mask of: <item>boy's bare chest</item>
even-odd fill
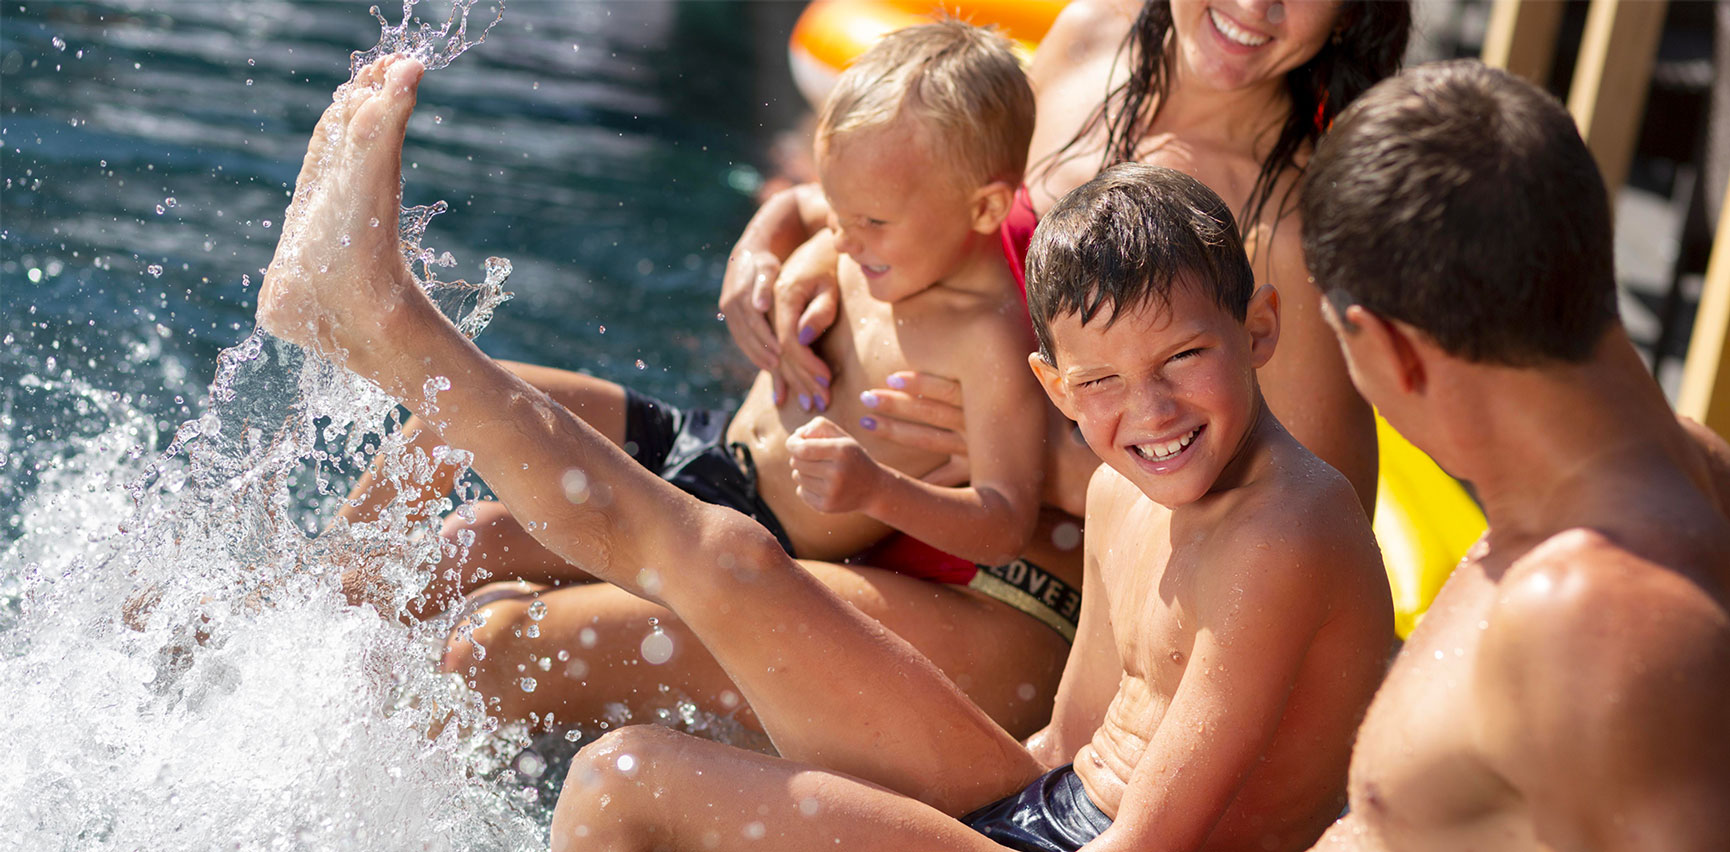
[[[1352,806],[1360,819],[1394,849],[1521,848],[1509,836],[1527,841],[1510,792],[1485,762],[1476,744],[1476,666],[1481,640],[1499,592],[1476,564],[1460,566],[1400,653],[1365,717],[1355,749],[1350,781]]]
[[[1168,698],[1175,691],[1188,662],[1199,624],[1190,594],[1196,569],[1196,548],[1182,545],[1174,548],[1170,535],[1169,511],[1148,502],[1128,515],[1110,534],[1102,549],[1096,550],[1112,620],[1114,636],[1126,675],[1143,680],[1154,693]]]

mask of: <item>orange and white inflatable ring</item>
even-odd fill
[[[1038,42],[1048,30],[1067,0],[826,0],[813,0],[797,20],[789,45],[790,68],[798,88],[814,109],[821,103],[841,71],[883,35],[902,28],[930,21],[935,14],[946,12],[976,25],[994,25],[1010,40],[1025,64]]]

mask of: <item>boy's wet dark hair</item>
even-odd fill
[[[1446,352],[1466,360],[1519,366],[1586,360],[1605,331],[1618,321],[1608,200],[1599,170],[1564,107],[1547,93],[1518,78],[1471,60],[1420,66],[1376,85],[1343,114],[1310,161],[1302,193],[1304,251],[1315,281],[1337,306],[1358,302],[1374,313],[1418,327]]]
[[[1056,317],[1075,313],[1085,325],[1105,307],[1113,310],[1107,326],[1125,313],[1149,304],[1164,308],[1174,285],[1202,287],[1220,307],[1242,322],[1256,284],[1231,212],[1222,200],[1204,185],[1180,171],[1139,163],[1114,165],[1063,197],[1040,221],[1028,250],[1027,303],[1043,359],[1055,365],[1049,326]]]

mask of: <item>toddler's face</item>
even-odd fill
[[[959,188],[948,167],[929,154],[924,143],[906,121],[882,128],[858,131],[831,140],[817,151],[820,179],[832,211],[830,226],[837,234],[837,247],[859,265],[874,297],[887,302],[899,301],[924,290],[952,274],[966,261],[972,229],[971,193]]]
[[[1093,451],[1156,502],[1171,508],[1193,502],[1208,493],[1241,449],[1258,409],[1254,372],[1272,347],[1257,347],[1248,329],[1198,288],[1175,282],[1169,306],[1142,306],[1116,318],[1104,310],[1084,326],[1076,313],[1054,318],[1050,325],[1055,367],[1033,355],[1034,370],[1057,406],[1075,421]]]

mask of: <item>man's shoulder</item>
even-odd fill
[[[1487,622],[1484,650],[1487,663],[1519,678],[1559,679],[1561,688],[1574,690],[1582,677],[1598,682],[1593,691],[1649,680],[1657,671],[1664,671],[1656,686],[1675,682],[1676,666],[1702,665],[1730,679],[1730,621],[1722,573],[1700,572],[1701,565],[1666,565],[1624,546],[1602,531],[1580,528],[1555,534],[1517,559],[1498,582],[1498,597]],[[1573,665],[1569,662],[1590,661],[1590,666]]]

